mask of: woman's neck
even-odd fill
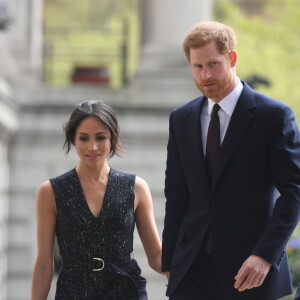
[[[88,180],[91,182],[99,182],[104,180],[107,179],[108,175],[110,171],[110,168],[107,162],[102,165],[103,166],[93,168],[80,164],[76,167],[76,171],[79,177],[80,178],[84,180]]]

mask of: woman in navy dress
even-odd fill
[[[46,300],[54,273],[53,260],[53,248],[56,233],[59,248],[62,258],[62,267],[58,276],[55,300],[97,300],[102,299],[147,300],[146,281],[141,275],[141,271],[137,263],[131,254],[133,250],[133,232],[136,225],[150,265],[154,270],[160,273],[161,265],[161,244],[154,218],[152,199],[147,183],[139,177],[112,168],[108,163],[108,159],[121,152],[121,146],[118,122],[115,114],[111,107],[101,101],[95,100],[90,100],[77,105],[65,127],[66,137],[64,147],[68,154],[72,145],[75,146],[79,159],[78,165],[65,173],[51,179],[42,184],[39,190],[37,198],[37,232],[38,252],[33,274],[32,285],[32,300]]]

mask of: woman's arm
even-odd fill
[[[54,238],[55,234],[56,212],[56,205],[53,190],[50,181],[43,183],[39,190],[36,205],[37,227],[37,257],[33,273],[32,282],[32,293],[31,300],[46,300],[49,292],[54,271],[53,256]]]
[[[161,271],[161,243],[154,217],[154,212],[151,194],[149,188],[147,184],[144,180],[139,177],[136,177],[135,188],[135,207],[136,223],[139,235],[141,239],[146,255],[148,259],[149,266],[157,272],[163,274]]]

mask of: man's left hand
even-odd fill
[[[264,280],[270,269],[271,265],[266,261],[260,257],[259,257],[255,255],[251,255],[243,264],[235,278],[236,281],[234,285],[234,288],[241,292],[247,289],[252,289],[252,288],[261,286],[264,281]]]

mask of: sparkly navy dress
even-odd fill
[[[133,234],[135,225],[134,206],[134,195],[135,175],[124,173],[111,168],[101,211],[97,217],[92,214],[87,203],[75,168],[66,173],[50,180],[54,191],[57,209],[56,234],[59,248],[62,257],[63,265],[59,273],[55,300],[106,300],[110,299],[125,300],[147,300],[146,281],[141,275],[141,271],[136,261],[130,257],[133,250]]]

